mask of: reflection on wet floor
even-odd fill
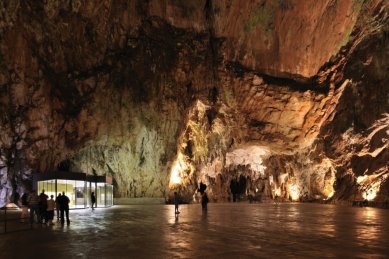
[[[31,230],[5,234],[0,236],[0,258],[14,258],[31,257],[32,250],[35,258],[59,258],[89,257],[106,258],[197,258],[204,257],[211,258],[290,257],[367,257],[386,257],[389,253],[389,210],[370,208],[358,208],[313,204],[263,204],[229,203],[227,204],[209,204],[208,212],[202,212],[200,205],[180,205],[180,214],[176,216],[172,205],[143,205],[121,206],[105,209],[71,211],[71,225],[62,227],[58,224],[52,227],[36,226]]]

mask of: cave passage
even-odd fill
[[[246,177],[241,175],[237,178],[230,181],[230,189],[232,196],[232,201],[234,202],[238,201],[243,198],[242,196],[246,194],[246,183],[247,179]]]

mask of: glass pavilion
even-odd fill
[[[84,173],[57,171],[40,174],[34,174],[33,185],[34,189],[37,190],[38,196],[44,189],[46,194],[50,197],[50,195],[54,195],[54,199],[60,193],[64,192],[69,197],[70,201],[69,207],[72,209],[81,208],[86,208],[91,207],[91,192],[95,192],[97,207],[109,207],[113,205],[113,192],[112,177],[108,176],[100,176],[88,175]]]

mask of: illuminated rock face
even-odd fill
[[[200,181],[206,184],[210,200],[220,201],[231,200],[233,195],[245,197],[249,195],[264,199],[303,200],[321,199],[344,200],[366,199],[385,202],[388,198],[389,125],[388,52],[388,7],[386,1],[282,1],[109,1],[49,1],[39,3],[15,0],[0,4],[0,206],[28,187],[34,171],[66,170],[113,175],[116,197],[170,197],[173,190],[179,190],[183,200],[190,202],[199,198],[196,194]]]

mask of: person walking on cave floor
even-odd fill
[[[175,214],[179,214],[180,213],[178,207],[179,209],[179,197],[177,192],[174,192],[174,200],[175,210]]]
[[[96,206],[96,198],[94,192],[92,192],[91,195],[91,207],[93,211]]]

